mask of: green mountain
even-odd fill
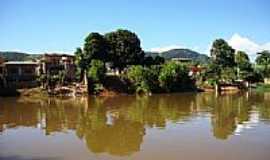
[[[206,63],[209,61],[209,57],[207,55],[198,53],[198,52],[188,49],[173,49],[171,50],[159,53],[155,52],[146,52],[146,56],[150,56],[155,57],[159,55],[159,56],[163,57],[168,60],[172,59],[173,58],[190,58],[196,62],[205,63]],[[8,51],[2,52],[0,50],[0,57],[2,57],[7,61],[27,61],[35,59],[40,57],[42,55],[38,54],[31,54],[20,52],[16,52]]]
[[[154,57],[159,55],[159,56],[163,57],[168,60],[172,59],[173,58],[189,58],[196,62],[205,63],[207,63],[209,61],[209,57],[207,55],[198,53],[198,52],[188,49],[173,49],[171,50],[159,53],[155,52],[146,52],[146,55]]]
[[[5,51],[0,51],[0,57],[4,58],[7,61],[28,61],[33,60],[41,56],[40,54],[31,54],[19,52]]]

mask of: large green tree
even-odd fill
[[[214,41],[210,52],[211,52],[211,55],[213,62],[221,66],[222,67],[231,67],[235,65],[234,57],[234,53],[235,51],[225,40],[221,39],[218,39]]]
[[[94,33],[90,33],[85,39],[84,47],[84,51],[85,57],[88,63],[91,63],[91,60],[94,59],[100,60],[104,62],[108,60],[108,47],[109,47],[107,42],[103,35],[102,35],[98,33],[92,32]]]
[[[245,52],[241,51],[237,51],[235,55],[235,60],[237,67],[237,75],[238,79],[249,79],[249,78],[253,73],[254,72],[248,56]]]
[[[109,49],[108,43],[107,42],[103,35],[93,32],[94,33],[90,33],[85,39],[84,46],[83,44],[83,49],[81,48],[77,48],[75,52],[76,61],[76,65],[79,67],[80,75],[80,80],[82,80],[83,76],[83,74],[87,72],[91,66],[92,59],[93,60],[99,60],[103,62],[105,65],[105,62],[109,60],[108,57],[109,57],[108,53]]]
[[[119,71],[121,71],[128,65],[137,64],[141,62],[144,56],[144,52],[142,50],[140,45],[140,41],[137,35],[131,31],[119,29],[120,30],[114,31],[116,32],[111,32],[105,35],[106,40],[109,42],[110,48],[110,60],[112,63],[113,67],[119,69]]]
[[[240,66],[238,67],[245,65],[245,64],[250,62],[248,55],[243,51],[237,51],[235,55],[235,61],[237,65],[238,66]]]
[[[258,53],[257,52],[258,56],[258,58],[257,56],[256,61],[257,65],[262,66],[262,70],[264,77],[269,77],[270,75],[270,67],[269,69],[270,63],[270,52],[266,50]]]

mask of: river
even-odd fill
[[[210,93],[197,93],[165,94],[153,95],[148,97],[130,96],[74,98],[72,99],[46,98],[34,99],[30,97],[10,98],[0,98],[0,159],[17,160],[39,159],[44,160],[59,160],[66,159],[70,160],[81,159],[105,160],[109,159],[148,160],[177,160],[181,159],[190,160],[197,160],[201,159],[210,160],[270,160],[270,93],[247,92],[220,96]]]

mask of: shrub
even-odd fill
[[[183,90],[189,88],[192,83],[191,79],[188,74],[189,72],[188,68],[185,65],[174,62],[170,62],[163,65],[158,78],[159,81],[162,88],[163,87],[166,91],[170,92]]]
[[[158,92],[159,88],[158,73],[159,75],[159,67],[155,66],[150,67],[150,68],[139,66],[132,66],[128,69],[127,73],[127,77],[131,82],[133,85],[132,90],[134,90],[138,93],[144,92]]]
[[[106,70],[105,66],[103,62],[99,60],[92,60],[90,66],[91,66],[88,71],[88,78],[92,80],[91,81],[95,82],[99,82],[103,80],[105,76]]]

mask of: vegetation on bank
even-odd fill
[[[82,46],[76,49],[75,54],[75,60],[77,72],[77,82],[83,82],[86,78],[88,82],[88,90],[90,94],[98,94],[107,90],[113,90],[128,93],[155,93],[191,91],[197,91],[197,88],[215,88],[220,89],[222,85],[243,85],[243,82],[250,83],[262,82],[266,79],[270,77],[270,51],[265,51],[259,52],[254,65],[250,60],[247,54],[242,51],[237,51],[230,46],[224,39],[218,39],[213,42],[210,52],[211,57],[209,59],[199,55],[200,59],[205,59],[204,61],[178,62],[167,59],[158,54],[153,55],[144,52],[141,47],[141,43],[139,37],[134,33],[128,30],[120,29],[103,35],[95,32],[91,33],[86,37]],[[49,91],[53,90],[58,86],[67,85],[71,83],[65,79],[65,72],[60,71],[56,74],[46,75],[42,75],[39,79],[40,84]],[[268,91],[269,85],[258,85],[258,90],[263,90]]]
[[[197,90],[197,87],[210,87],[234,84],[239,84],[244,81],[249,83],[262,82],[265,78],[270,77],[270,71],[269,67],[270,59],[270,55],[269,51],[261,51],[256,59],[256,65],[252,64],[247,54],[242,51],[237,51],[230,46],[224,39],[218,39],[213,42],[210,53],[212,54],[209,61],[207,64],[198,62],[184,63],[175,62],[166,60],[160,56],[152,57],[147,54],[141,49],[140,40],[136,34],[127,30],[118,29],[119,30],[102,35],[98,33],[90,33],[86,38],[83,47],[77,49],[75,53],[76,57],[76,63],[78,67],[79,76],[79,80],[83,80],[83,75],[87,73],[91,93],[98,93],[104,89],[104,84],[106,80],[106,70],[108,65],[111,70],[119,72],[118,78],[125,82],[130,93],[152,93],[169,92],[192,91]]]
[[[255,90],[259,92],[270,92],[270,84],[266,84],[260,83],[256,85],[256,89]]]

